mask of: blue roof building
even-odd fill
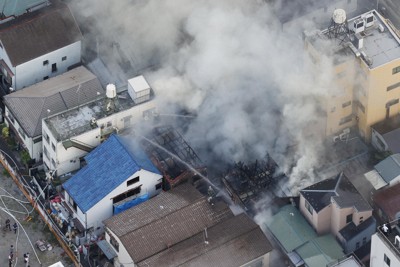
[[[92,227],[102,227],[102,221],[130,207],[138,204],[157,194],[161,191],[162,176],[158,170],[138,144],[128,137],[123,137],[115,135],[111,135],[107,140],[93,150],[92,152],[85,156],[86,166],[79,170],[76,174],[63,184],[66,200],[74,212],[74,216],[81,222],[85,229]]]

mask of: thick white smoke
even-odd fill
[[[86,19],[89,28],[100,40],[104,57],[113,58],[113,44],[117,44],[135,70],[143,69],[145,75],[156,92],[160,105],[161,112],[172,113],[183,108],[198,115],[184,135],[208,165],[220,162],[245,161],[263,157],[267,150],[291,179],[290,183],[294,191],[313,182],[313,170],[317,166],[322,150],[322,139],[324,128],[325,105],[321,98],[330,94],[336,88],[331,88],[331,62],[323,60],[317,73],[306,55],[300,33],[294,35],[283,33],[279,22],[272,13],[269,5],[261,1],[223,0],[121,0],[117,1],[101,0],[77,0],[72,2],[72,6],[81,19]]]

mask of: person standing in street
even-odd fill
[[[24,259],[25,267],[29,267],[29,252],[28,252],[24,254]]]
[[[13,224],[13,228],[15,235],[17,233],[18,225],[16,222]]]

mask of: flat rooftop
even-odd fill
[[[360,58],[372,69],[397,59],[400,59],[400,39],[382,16],[375,10],[372,10],[352,18],[347,21],[347,24],[350,31],[349,33],[337,39],[339,47],[346,47],[353,52],[353,54]],[[373,23],[360,32],[355,33],[354,22],[371,15],[374,17]],[[335,37],[329,36],[330,32],[328,28],[318,34],[320,38],[335,40]],[[358,40],[362,39],[362,46],[359,49]]]
[[[93,118],[97,121],[100,119],[110,116],[115,113],[132,108],[143,103],[136,104],[125,89],[121,92],[117,93],[116,98],[112,101],[104,96],[100,96],[98,99],[80,106],[44,119],[54,137],[59,141],[62,141],[81,134],[101,126],[96,123],[91,123]],[[154,93],[152,90],[150,96],[150,102],[154,97]]]

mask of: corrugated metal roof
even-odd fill
[[[0,25],[0,39],[6,52],[9,57],[11,62],[14,67],[23,63],[81,40],[82,35],[78,26],[68,6],[57,1],[50,6],[31,13],[26,14],[8,22]]]
[[[91,101],[99,97],[98,93],[104,96],[104,91],[98,79],[88,70],[84,67],[80,66],[65,73],[33,85],[5,96],[4,97],[4,102],[27,135],[30,137],[40,136],[42,133],[42,119],[49,116]]]
[[[316,267],[327,266],[327,264],[334,262],[344,256],[344,254],[341,247],[335,239],[331,234],[329,234],[322,236],[318,237],[306,243],[297,249],[296,251],[302,259],[303,259],[307,266],[312,267]]]
[[[394,185],[386,188],[384,188],[375,193],[373,197],[375,203],[388,217],[390,221],[393,220],[397,219],[396,216],[399,213],[400,209],[400,183],[398,183]]]
[[[218,202],[213,206],[208,202],[206,196],[202,196],[194,199],[188,195],[196,189],[188,189],[188,184],[180,190],[180,186],[157,196],[116,216],[111,217],[104,222],[107,227],[120,238],[121,242],[135,263],[139,262],[158,253],[169,248],[178,243],[199,233],[212,226],[233,216],[228,206],[222,202]],[[169,201],[177,201],[179,205],[175,205]],[[140,214],[144,215],[143,219],[136,215]],[[134,226],[129,225],[131,221]],[[147,212],[152,215],[146,215]]]
[[[160,174],[142,150],[137,146],[127,147],[121,140],[122,138],[112,134],[108,139],[97,147],[90,153],[85,158],[87,165],[82,168],[76,174],[63,184],[64,188],[83,212],[87,211],[118,186],[139,170],[143,169]],[[130,148],[136,148],[132,152]]]
[[[286,251],[286,252],[290,252],[305,243],[317,237],[317,235],[312,228],[297,209],[291,205],[288,205],[281,208],[278,213],[271,217],[271,221],[266,224],[270,230]]]
[[[389,183],[394,179],[400,175],[400,154],[395,154],[388,157],[380,162],[376,165],[374,167],[375,169],[386,183]]]
[[[261,230],[259,226],[252,221],[246,214],[242,213],[240,215],[230,218],[207,229],[208,243],[205,245],[205,232],[203,231],[145,260],[136,264],[140,267],[151,266],[188,266],[195,267],[212,266],[227,267],[244,265],[250,261],[268,253],[274,248]]]

